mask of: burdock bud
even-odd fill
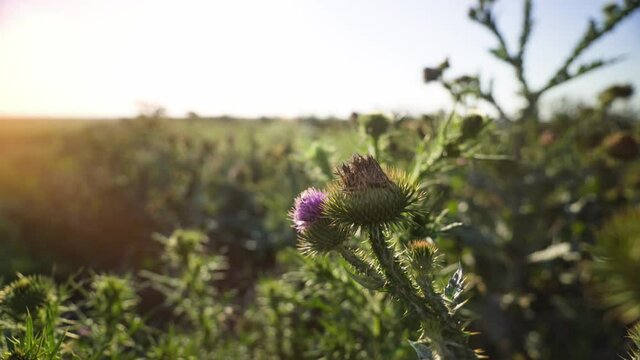
[[[621,160],[634,160],[638,155],[639,151],[637,142],[630,133],[622,132],[617,132],[606,137],[602,143],[607,153],[614,158]]]
[[[299,234],[299,249],[304,253],[308,255],[312,255],[329,252],[347,240],[351,233],[344,227],[334,223],[324,215],[325,202],[327,198],[326,193],[314,188],[309,188],[303,192],[295,199],[294,208],[291,210],[290,215],[295,227]]]
[[[481,115],[474,114],[464,118],[461,125],[461,138],[464,140],[468,139],[472,139],[476,137],[484,127],[484,120]]]
[[[390,120],[386,116],[382,114],[372,114],[368,115],[360,116],[360,122],[364,132],[372,137],[377,140],[388,130],[390,124]]]
[[[1,312],[5,313],[18,320],[23,318],[28,313],[35,314],[48,303],[55,299],[54,287],[51,281],[45,278],[37,276],[20,276],[18,279],[4,287],[0,292],[0,308]]]
[[[350,161],[344,164],[336,171],[341,180],[331,186],[325,208],[325,212],[329,218],[337,222],[351,227],[372,226],[378,226],[391,224],[399,220],[419,198],[419,192],[417,186],[407,180],[406,176],[398,172],[390,172],[391,178],[386,174],[375,159],[369,156],[354,155]]]

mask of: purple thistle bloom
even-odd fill
[[[295,227],[299,232],[303,232],[322,215],[322,208],[326,197],[325,193],[315,188],[308,188],[299,195],[295,200],[294,207],[291,212],[291,216]]]

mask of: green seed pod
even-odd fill
[[[364,157],[356,154],[349,163],[342,165],[338,172],[340,181],[330,186],[325,211],[327,216],[338,223],[348,226],[363,227],[383,225],[388,225],[400,220],[403,214],[407,212],[412,204],[416,202],[420,195],[417,186],[409,181],[403,173],[391,171],[391,180],[386,174],[375,159],[370,156]]]
[[[343,226],[332,223],[332,221],[326,217],[321,217],[315,221],[300,233],[298,247],[301,252],[307,255],[314,256],[314,255],[327,253],[335,249],[349,239],[351,235],[351,231]]]
[[[9,315],[15,319],[22,319],[28,312],[34,314],[45,305],[56,299],[53,283],[49,279],[38,276],[20,276],[18,279],[4,287],[0,292],[0,311]]]

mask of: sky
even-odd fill
[[[60,0],[0,0],[0,116],[100,117],[104,118],[136,115],[142,104],[154,104],[165,107],[170,115],[181,116],[189,111],[208,116],[227,115],[253,117],[264,116],[345,116],[353,111],[428,112],[452,107],[448,95],[439,85],[422,83],[422,68],[449,58],[452,65],[449,76],[471,73],[493,80],[497,97],[509,111],[517,110],[516,84],[510,68],[492,58],[486,51],[495,41],[486,30],[468,20],[467,13],[471,0]],[[582,33],[590,16],[599,16],[605,0],[535,0],[534,5],[535,26],[527,59],[527,76],[534,87],[542,85],[560,64]],[[623,62],[569,83],[547,94],[543,103],[553,105],[563,99],[590,101],[602,88],[615,83],[631,83],[640,91],[640,11],[582,56],[582,60],[625,55]],[[499,0],[496,6],[499,26],[504,29],[511,44],[515,43],[521,19],[522,0]]]

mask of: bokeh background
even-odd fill
[[[310,359],[354,358],[414,359],[406,334],[416,326],[387,300],[362,291],[336,263],[326,259],[314,264],[295,254],[296,235],[287,216],[296,195],[309,186],[321,186],[332,179],[332,168],[356,152],[368,153],[372,134],[366,113],[383,112],[386,125],[378,137],[382,162],[408,169],[421,145],[429,142],[449,113],[485,115],[493,124],[476,138],[477,154],[454,153],[456,167],[437,177],[438,206],[463,225],[440,242],[447,259],[463,264],[469,275],[469,307],[474,315],[470,328],[480,333],[472,341],[494,359],[618,359],[628,346],[627,328],[640,318],[640,240],[637,232],[640,192],[638,97],[634,92],[640,85],[640,5],[636,0],[615,2],[590,0],[533,0],[533,27],[523,65],[506,62],[496,50],[496,37],[480,22],[469,18],[469,9],[488,6],[512,54],[519,47],[525,1],[423,1],[253,0],[227,1],[90,0],[0,0],[0,276],[6,284],[21,274],[44,274],[63,284],[68,278],[83,279],[98,271],[139,278],[142,271],[161,268],[160,254],[168,250],[157,239],[182,228],[207,235],[206,252],[225,257],[221,278],[202,280],[217,290],[225,319],[215,326],[222,334],[212,351],[223,358]],[[559,85],[533,101],[514,72],[519,65],[530,89],[542,89],[589,32],[589,18],[601,29],[616,24],[588,43]],[[140,305],[131,313],[141,314],[163,302],[163,293],[136,289]],[[143,353],[126,339],[105,358]],[[162,312],[151,321],[165,330],[181,322]],[[303,276],[310,276],[322,284],[305,294]],[[425,67],[438,73],[426,79]],[[616,20],[622,9],[633,9]],[[597,64],[585,70],[579,64]]]

